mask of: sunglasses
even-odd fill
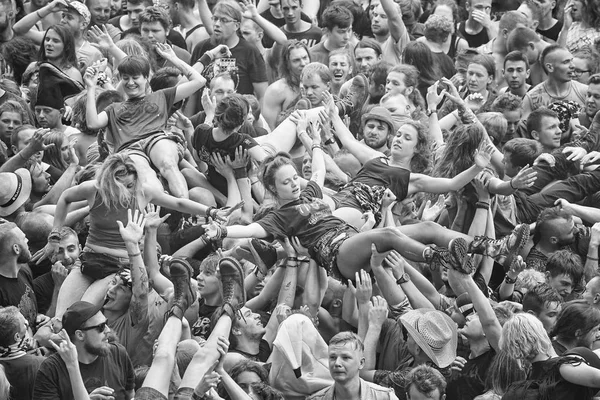
[[[97,325],[83,328],[79,328],[79,330],[83,331],[87,331],[95,329],[100,333],[104,332],[107,326],[107,321],[105,321]]]

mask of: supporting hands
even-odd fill
[[[368,315],[369,326],[374,326],[381,327],[386,320],[388,316],[388,303],[383,297],[379,296],[374,296],[371,302],[371,306],[369,310]]]
[[[570,154],[567,158],[568,161],[579,161],[583,159],[587,154],[587,151],[581,147],[573,146],[568,146],[563,149],[563,154]]]
[[[421,219],[423,221],[435,221],[441,213],[445,208],[445,198],[443,194],[440,194],[436,202],[432,205],[431,200],[428,200],[425,205],[422,212]]]
[[[211,96],[210,89],[208,88],[204,88],[203,93],[202,91],[201,101],[203,108],[207,116],[209,116],[214,117],[216,106],[217,101],[215,96]]]
[[[361,269],[360,271],[356,272],[355,276],[356,284],[356,299],[359,306],[369,303],[373,290],[371,277],[366,271]]]
[[[161,43],[156,43],[155,45],[155,49],[159,56],[166,60],[171,60],[176,59],[178,58],[173,49],[170,45]]]
[[[98,25],[94,25],[89,27],[88,34],[88,38],[93,46],[107,53],[108,53],[109,49],[115,45],[110,35],[107,30],[105,25],[100,26]]]
[[[220,153],[215,152],[210,155],[210,159],[212,164],[217,172],[221,175],[226,178],[230,178],[234,177],[234,172],[232,167],[225,161],[230,157],[223,157]]]
[[[527,165],[518,172],[516,176],[511,179],[511,186],[515,189],[522,189],[530,187],[534,184],[537,179],[537,171],[532,167]]]
[[[233,160],[228,156],[226,157],[226,161],[232,169],[247,168],[249,161],[249,155],[246,149],[245,150],[242,146],[238,146],[235,151],[234,159]]]

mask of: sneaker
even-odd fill
[[[174,257],[171,261],[169,269],[170,271],[170,279],[173,284],[174,290],[173,300],[171,308],[166,317],[173,315],[181,319],[188,307],[196,301],[197,297],[196,291],[192,287],[191,282],[191,278],[193,275],[193,268],[187,260],[179,257]]]
[[[363,74],[359,74],[352,79],[352,83],[348,92],[337,104],[339,110],[340,116],[347,115],[353,117],[360,112],[368,96],[369,84],[368,79]]]
[[[239,262],[234,258],[230,257],[224,257],[219,262],[219,268],[223,290],[223,302],[231,307],[235,312],[246,303],[246,298],[244,288],[244,274],[243,269]]]
[[[450,263],[450,267],[455,270],[464,274],[470,275],[475,272],[476,268],[473,263],[472,259],[468,254],[468,245],[466,241],[462,238],[456,238],[451,241],[449,247],[453,260],[454,261]]]
[[[425,254],[425,259],[429,264],[432,270],[440,269],[440,271],[444,268],[449,268],[452,261],[451,253],[448,249],[440,247],[433,245],[427,247],[430,251]]]
[[[494,258],[500,264],[506,268],[510,268],[516,259],[520,251],[525,245],[529,239],[530,231],[528,224],[520,224],[513,229],[512,233],[501,239],[491,239],[485,236],[477,236],[469,246],[469,253],[482,254]]]

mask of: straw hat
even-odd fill
[[[436,365],[441,368],[446,368],[456,359],[457,337],[457,329],[456,325],[452,319],[444,313],[440,311],[431,309],[419,309],[409,311],[400,317],[401,322],[415,342]]]
[[[32,185],[31,175],[27,169],[21,168],[13,172],[6,172],[0,173],[0,216],[7,216],[12,214],[18,209],[29,199],[31,191]]]

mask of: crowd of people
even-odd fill
[[[0,0],[0,400],[122,400],[126,399],[279,400],[409,400],[592,399],[600,392],[600,13],[600,0],[260,0],[29,0]]]

